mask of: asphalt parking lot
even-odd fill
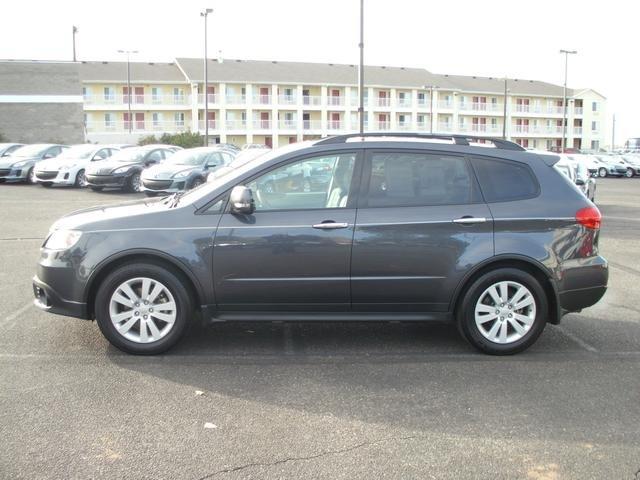
[[[560,326],[548,326],[535,347],[515,357],[499,358],[478,354],[461,339],[453,326],[436,324],[219,324],[209,327],[195,326],[178,347],[162,357],[135,357],[124,354],[107,344],[94,323],[42,313],[32,306],[31,281],[40,245],[51,223],[63,214],[82,207],[131,199],[132,195],[0,184],[0,445],[0,474],[1,478],[306,479],[633,479],[640,477],[640,179],[598,179],[597,202],[604,216],[600,247],[610,262],[610,287],[602,302],[587,310],[565,317]]]

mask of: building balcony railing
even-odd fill
[[[341,121],[331,120],[329,121],[328,122],[328,130],[332,130],[332,131],[341,129],[343,125]]]
[[[562,135],[563,131],[563,126],[544,126],[522,125],[516,125],[511,127],[511,133],[516,135],[520,134],[525,135]]]
[[[240,119],[239,120],[233,119],[228,119],[225,121],[225,125],[226,129],[231,130],[236,130],[243,129],[243,130],[247,128],[247,124],[246,120]]]
[[[577,115],[583,115],[583,107],[574,107],[574,114]]]
[[[186,95],[134,95],[130,97],[132,105],[148,104],[151,105],[178,105],[182,106],[189,105],[191,101],[190,96]],[[130,96],[121,94],[106,95],[87,95],[83,96],[85,105],[128,105]]]
[[[271,104],[272,99],[271,95],[266,94],[268,95],[258,94],[260,95],[254,95],[253,98],[253,103],[256,104]]]
[[[209,119],[207,123],[208,125],[208,129],[212,130],[216,129],[218,125],[216,120],[214,119]],[[204,130],[205,128],[205,122],[204,120],[200,120],[199,119],[198,124],[200,130]]]
[[[279,95],[278,98],[278,104],[281,105],[295,105],[296,103],[296,97],[293,95]]]
[[[404,97],[406,98],[398,98],[396,104],[398,108],[411,108],[412,106],[412,100],[409,98]]]
[[[442,122],[438,124],[437,128],[437,132],[448,133],[454,132],[453,131],[453,124],[451,123]]]
[[[342,106],[346,103],[344,97],[340,96],[328,96],[327,99],[327,105],[332,106]]]
[[[305,95],[302,97],[303,103],[302,101],[303,105],[314,106],[320,106],[321,104],[321,97],[319,96],[315,96]]]
[[[245,105],[247,100],[247,99],[246,95],[226,95],[225,100],[226,98],[226,103],[230,105]]]
[[[317,120],[303,120],[303,128],[305,131],[310,130],[320,130],[321,128],[321,121]]]
[[[574,127],[573,130],[574,135],[582,135],[583,130],[582,127]]]
[[[260,119],[262,120],[254,120],[253,123],[253,129],[256,130],[267,130],[271,128],[271,120],[264,120]]]
[[[410,131],[414,130],[411,123],[409,122],[405,122],[403,123],[397,123],[397,125],[396,127],[398,131]]]
[[[453,102],[449,100],[439,100],[438,103],[438,108],[441,109],[445,110],[448,109],[453,109]]]
[[[373,123],[376,130],[380,130],[384,131],[386,130],[390,130],[391,125],[390,122],[384,121],[378,121]]]
[[[390,107],[390,98],[383,98],[379,97],[375,99],[374,105],[377,107],[382,107],[386,108]]]
[[[468,103],[460,104],[460,110],[464,111],[479,112],[503,112],[504,108],[504,104],[495,103],[477,102]]]
[[[286,130],[296,130],[298,125],[298,122],[294,120],[289,120],[283,119],[285,120],[280,120],[278,123],[279,129]]]
[[[167,121],[133,121],[131,127],[132,132],[140,133],[145,132],[182,132],[187,130],[188,128],[185,122]],[[99,133],[97,132],[122,133],[128,133],[129,129],[129,122],[125,121],[113,121],[109,122],[101,121],[89,121],[85,123],[86,132]]]
[[[211,93],[206,96],[207,98],[207,102],[209,105],[213,104],[217,104],[219,99],[218,95],[214,93]],[[203,94],[198,94],[198,103],[203,105],[205,102],[205,95]]]
[[[481,135],[497,135],[502,133],[502,129],[499,125],[475,124],[463,124],[459,125],[458,132],[463,133],[471,133]]]

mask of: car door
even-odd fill
[[[493,255],[493,223],[490,211],[482,199],[475,176],[468,160],[463,156],[425,151],[395,150],[367,151],[352,252],[352,306],[354,311],[418,311],[441,312],[447,311],[453,292],[465,274],[477,263]]]
[[[213,271],[216,298],[219,310],[248,310],[315,311],[348,310],[350,306],[350,270],[351,250],[356,212],[356,190],[354,186],[359,180],[358,168],[361,162],[355,151],[319,154],[289,161],[260,174],[244,183],[252,190],[257,210],[251,215],[223,214],[216,233],[213,252]],[[313,165],[320,160],[327,164],[332,175],[324,175],[323,179],[316,179]],[[312,185],[312,189],[305,189],[305,185]]]

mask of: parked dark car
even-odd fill
[[[204,319],[216,321],[358,320],[454,321],[465,339],[483,352],[508,355],[523,350],[535,342],[547,323],[558,323],[566,312],[577,312],[596,303],[607,290],[608,264],[598,251],[601,212],[555,167],[558,157],[527,152],[514,143],[496,139],[492,148],[461,136],[436,136],[385,132],[384,137],[346,135],[290,145],[268,153],[196,189],[157,200],[145,200],[112,207],[99,207],[74,213],[57,220],[44,243],[33,286],[36,306],[50,312],[95,320],[110,343],[127,352],[146,355],[165,351],[180,339],[197,308]],[[274,192],[263,189],[264,179],[320,162],[331,166],[330,182],[316,182],[310,192],[294,186]]]
[[[52,144],[31,144],[19,148],[13,151],[9,156],[0,158],[0,182],[14,183],[21,182],[36,183],[34,172],[36,163],[46,159],[54,158],[60,154],[68,146]]]
[[[197,187],[206,182],[208,175],[217,169],[230,164],[236,155],[237,150],[232,150],[222,147],[200,147],[177,152],[168,160],[144,170],[141,177],[143,189],[147,196],[155,196],[161,193],[172,193]]]
[[[24,144],[16,143],[0,143],[0,157],[7,157],[11,155],[14,151],[23,146],[24,146]]]
[[[86,168],[85,175],[87,186],[94,191],[100,191],[106,188],[117,188],[126,190],[130,192],[140,192],[142,187],[141,178],[141,173],[143,169],[156,164],[171,156],[176,150],[166,145],[148,145],[139,147],[132,147],[121,150],[106,160],[94,162]]]

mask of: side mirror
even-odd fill
[[[575,184],[578,186],[583,186],[585,185],[585,181],[582,179],[576,179]]]
[[[232,189],[230,196],[230,212],[233,214],[252,214],[255,210],[255,203],[250,189],[244,186],[237,186]]]
[[[49,159],[54,157],[54,155],[50,153],[46,153],[43,157],[43,159]]]

